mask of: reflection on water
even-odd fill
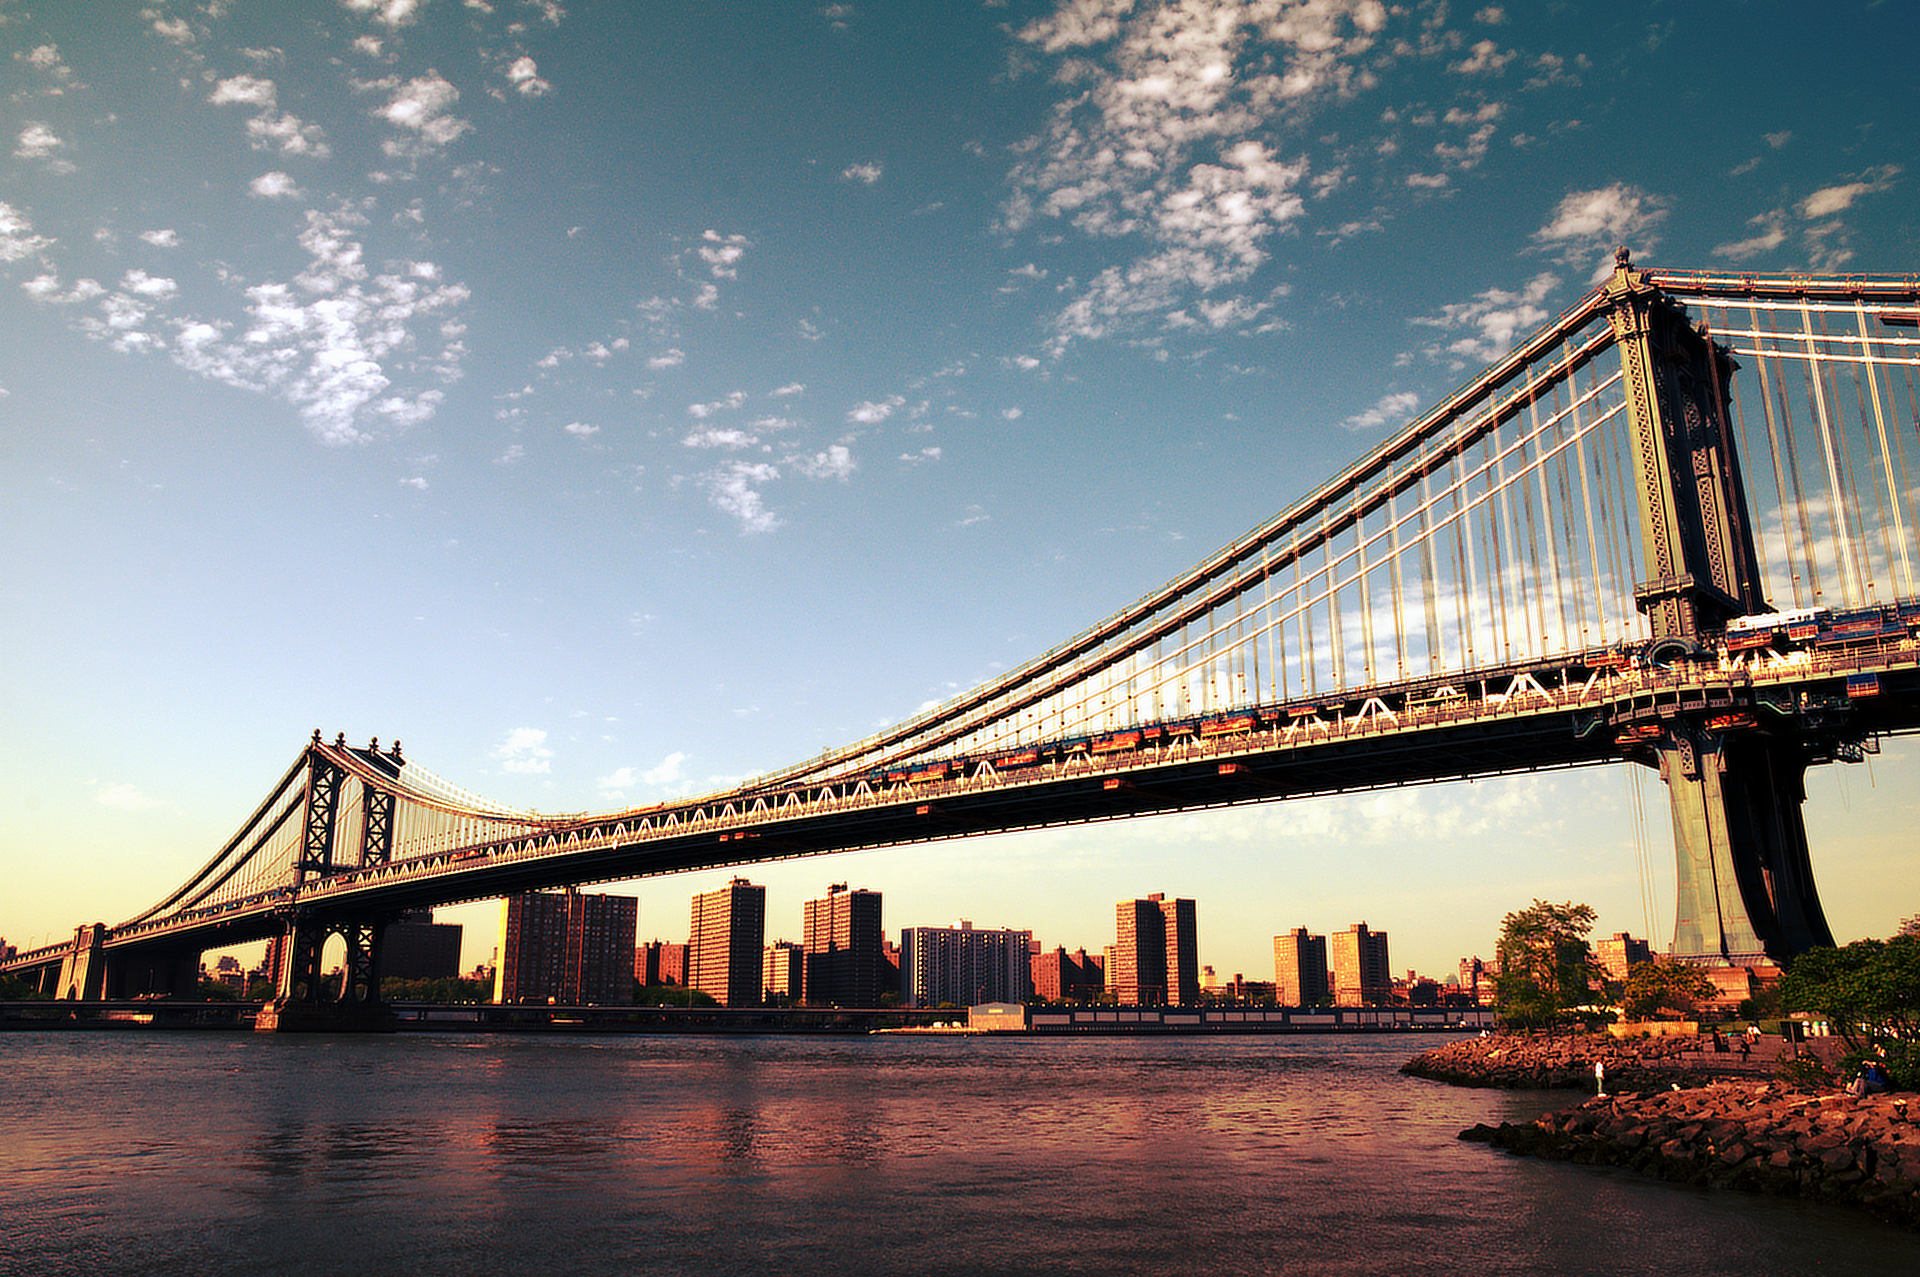
[[[28,1273],[316,1273],[388,1267],[409,1273],[515,1272],[1208,1273],[1874,1273],[1910,1271],[1915,1239],[1869,1220],[1803,1204],[1646,1182],[1629,1174],[1516,1160],[1455,1138],[1470,1124],[1531,1115],[1568,1097],[1454,1090],[1397,1074],[1422,1039],[1403,1037],[1125,1039],[493,1037],[284,1038],[231,1034],[0,1034],[0,1271]]]

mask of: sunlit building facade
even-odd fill
[[[752,1006],[761,1004],[765,921],[765,888],[737,877],[723,887],[693,896],[688,949],[688,984],[707,994],[724,1006]]]

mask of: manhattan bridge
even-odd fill
[[[1832,939],[1815,886],[1802,807],[1807,767],[1861,761],[1885,735],[1920,730],[1920,276],[1768,276],[1635,268],[1622,248],[1612,274],[1564,314],[1407,427],[1279,514],[1154,592],[1001,677],[886,730],[727,791],[624,811],[558,816],[517,811],[448,785],[390,747],[313,736],[231,839],[163,900],[121,924],[80,926],[71,941],[15,955],[2,966],[63,999],[193,994],[203,950],[267,939],[280,995],[262,1023],[340,1027],[378,1013],[382,934],[401,911],[544,888],[1141,815],[1612,762],[1656,768],[1670,796],[1677,883],[1672,955],[1709,966],[1776,965]],[[322,947],[343,938],[347,979],[322,979]]]

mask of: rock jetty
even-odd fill
[[[1562,1034],[1556,1035],[1501,1034],[1460,1040],[1422,1053],[1402,1068],[1403,1073],[1457,1085],[1519,1089],[1597,1089],[1595,1066],[1603,1064],[1607,1089],[1646,1089],[1701,1085],[1726,1073],[1742,1071],[1771,1074],[1779,1043],[1767,1038],[1743,1055],[1736,1045],[1716,1054],[1707,1050],[1711,1040],[1689,1037],[1614,1038],[1603,1034]]]
[[[1920,1229],[1920,1106],[1899,1095],[1812,1094],[1783,1082],[1721,1082],[1704,1087],[1602,1095],[1525,1124],[1479,1125],[1461,1136],[1519,1154],[1591,1164],[1626,1166],[1661,1179],[1814,1199],[1858,1207],[1907,1228]]]
[[[1532,1036],[1507,1034],[1461,1040],[1420,1054],[1402,1072],[1458,1085],[1542,1089],[1596,1089],[1595,1064],[1603,1064],[1607,1093],[1524,1124],[1479,1125],[1460,1135],[1518,1155],[1626,1167],[1665,1180],[1806,1198],[1857,1207],[1904,1227],[1920,1230],[1920,1097],[1899,1094],[1851,1097],[1830,1084],[1817,1090],[1778,1078],[1780,1040],[1763,1039],[1743,1057],[1735,1046],[1715,1053],[1710,1039],[1670,1038],[1615,1039],[1599,1035]],[[1817,1054],[1831,1057],[1838,1044],[1828,1039]]]

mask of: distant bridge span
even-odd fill
[[[724,793],[613,813],[555,817],[514,811],[458,790],[389,751],[314,738],[247,823],[195,876],[141,916],[5,962],[71,997],[181,990],[204,948],[274,938],[282,1005],[296,1015],[322,998],[318,952],[331,934],[348,941],[347,1007],[378,1007],[378,937],[396,911],[539,888],[1163,812],[1627,760],[1659,768],[1674,801],[1678,894],[1673,952],[1697,961],[1739,965],[1783,960],[1830,937],[1814,888],[1800,811],[1804,767],[1871,753],[1879,736],[1920,729],[1920,279],[1729,276],[1635,271],[1623,252],[1611,280],[1453,396],[1286,511],[1141,601],[1012,672],[887,731]]]

